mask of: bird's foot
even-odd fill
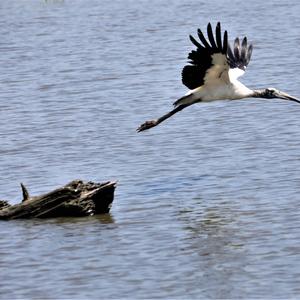
[[[157,125],[158,124],[157,120],[149,120],[151,121],[147,121],[141,125],[137,128],[137,132],[140,132],[151,128]]]

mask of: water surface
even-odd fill
[[[209,20],[214,24],[220,20],[232,39],[246,35],[254,44],[253,58],[242,81],[252,88],[275,87],[299,97],[300,41],[299,1],[205,1],[73,1],[5,0],[0,2],[0,192],[0,198],[17,204],[21,199],[20,182],[24,183],[33,195],[43,193],[77,178],[96,181],[119,180],[111,214],[97,217],[0,222],[0,297],[29,299],[46,298],[170,298],[174,299],[207,298],[297,298],[300,294],[300,213],[299,206],[300,184],[300,106],[292,102],[260,100],[224,101],[190,107],[154,129],[137,135],[135,129],[145,120],[157,117],[169,110],[173,102],[187,91],[181,83],[180,72],[192,47],[187,35],[195,34],[198,27],[204,28]]]

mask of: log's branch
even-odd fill
[[[160,118],[148,121],[147,121],[141,125],[137,128],[137,132],[140,132],[151,128],[156,126],[172,116],[176,113],[191,105],[192,103],[190,104],[183,104],[178,106],[172,110],[160,117]]]
[[[22,190],[23,199],[22,202],[27,201],[30,197],[29,198],[29,193],[27,189],[23,184],[24,183],[20,183]]]
[[[10,205],[7,201],[3,200],[0,200],[0,210],[4,208],[6,208],[10,206]]]

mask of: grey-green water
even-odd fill
[[[263,100],[223,101],[191,107],[148,132],[137,134],[134,130],[145,120],[157,117],[170,109],[173,102],[187,91],[181,83],[180,72],[192,47],[187,36],[211,21],[214,25],[218,20],[229,31],[230,39],[245,35],[255,44],[252,60],[242,81],[252,88],[273,86],[299,97],[300,44],[300,1],[294,1],[110,1],[39,1],[1,0],[0,8],[0,198],[16,203],[22,198],[18,183],[24,182],[32,194],[43,193],[77,178],[96,181],[119,180],[111,215],[78,219],[60,219],[0,222],[0,299],[45,299],[50,298],[63,299],[158,298],[179,299],[206,298],[300,298],[300,106],[292,102]]]

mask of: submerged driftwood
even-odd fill
[[[114,197],[114,191],[117,183],[111,181],[103,183],[84,182],[80,180],[74,180],[68,184],[49,193],[38,196],[31,197],[23,184],[21,184],[23,196],[23,199],[21,203],[14,205],[9,205],[7,201],[0,200],[0,219],[5,220],[21,218],[43,218],[69,216],[85,216],[97,214],[108,213],[111,207]]]

